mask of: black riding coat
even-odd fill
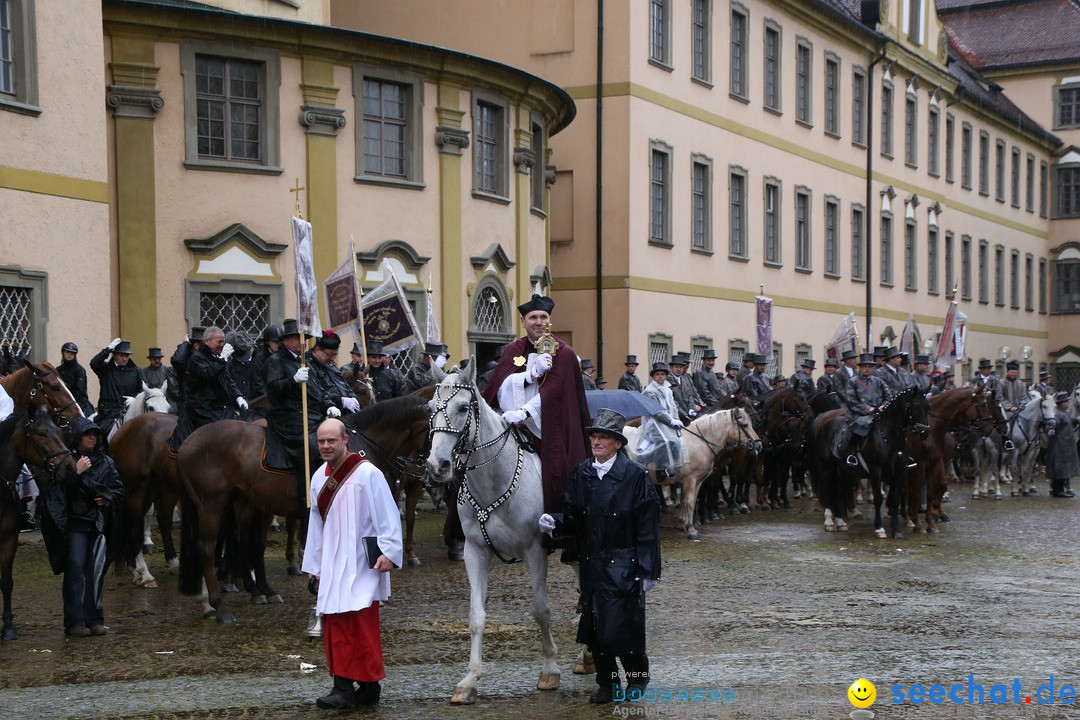
[[[583,611],[576,640],[588,645],[593,652],[621,656],[646,650],[645,603],[641,580],[659,580],[661,571],[659,532],[659,501],[646,469],[620,451],[610,471],[600,479],[591,459],[582,462],[572,473],[564,492],[562,513],[554,515],[556,523],[555,537],[573,535],[580,555],[579,570]]]
[[[201,344],[188,361],[185,378],[187,393],[184,409],[181,413],[182,418],[185,412],[196,428],[223,419],[235,418],[236,398],[243,396],[228,371],[228,363],[219,357],[212,355],[208,346]]]
[[[57,373],[68,388],[76,402],[82,410],[86,416],[93,415],[94,409],[88,398],[87,377],[85,369],[76,359],[71,362],[63,362],[56,367]]]
[[[380,401],[401,396],[407,394],[404,377],[396,368],[379,366],[372,368],[369,372],[369,376],[376,399]]]
[[[134,397],[143,391],[142,385],[143,379],[139,367],[131,360],[122,367],[107,359],[112,351],[105,347],[90,361],[90,367],[98,377],[100,388],[97,422],[103,426],[108,421],[123,417],[126,411],[125,396]]]
[[[618,384],[618,389],[635,392],[642,392],[643,388],[641,381],[635,374],[627,372],[623,374]]]
[[[282,344],[278,352],[273,354],[267,362],[267,392],[269,407],[266,417],[268,426],[266,452],[268,465],[277,468],[302,468],[304,442],[301,386],[293,378],[300,365],[300,357],[295,355]],[[308,434],[313,434],[324,417],[327,406],[317,372],[309,370],[309,381],[305,383],[308,397]]]

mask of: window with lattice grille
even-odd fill
[[[258,337],[266,326],[270,323],[269,316],[270,296],[263,294],[231,293],[200,293],[200,324],[204,326],[215,325],[223,329],[226,333],[233,330],[244,330],[253,338]]]
[[[31,323],[32,317],[31,294],[30,290],[26,288],[0,285],[0,345],[7,346],[14,353],[27,354],[31,347]]]
[[[488,287],[481,291],[474,309],[474,330],[482,333],[500,333],[505,332],[505,310],[501,298],[494,288]]]
[[[663,334],[651,334],[649,338],[649,359],[650,367],[657,362],[662,362],[667,363],[672,351],[673,338],[669,335]]]

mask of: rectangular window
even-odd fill
[[[1039,312],[1045,314],[1047,311],[1046,301],[1047,295],[1047,258],[1039,258],[1038,295],[1038,300]]]
[[[838,227],[839,213],[840,208],[838,200],[827,198],[825,205],[825,225],[824,229],[825,255],[825,275],[832,277],[839,277],[840,271]]]
[[[500,105],[482,100],[477,100],[474,105],[474,191],[490,195],[506,196],[506,123],[505,108]]]
[[[692,36],[693,78],[706,82],[711,82],[711,0],[693,0],[692,7]]]
[[[364,173],[370,175],[380,175],[405,178],[406,111],[405,106],[406,88],[399,84],[369,79],[365,79],[363,85],[364,159]]]
[[[939,175],[939,149],[938,145],[939,117],[939,111],[935,108],[930,106],[928,120],[928,132],[927,139],[928,145],[927,149],[928,155],[928,173],[935,177]]]
[[[1080,217],[1080,165],[1070,167],[1056,167],[1056,180],[1055,184],[1056,192],[1056,217]]]
[[[765,28],[764,41],[764,107],[776,111],[781,111],[781,32],[778,26],[767,24]]]
[[[864,236],[865,222],[863,209],[859,206],[853,206],[851,213],[851,234],[852,262],[851,271],[853,280],[865,281],[865,257]]]
[[[905,162],[908,166],[917,167],[917,101],[911,97],[907,97],[905,103]]]
[[[908,0],[905,3],[905,11],[907,18],[907,35],[909,40],[917,45],[922,43],[922,0]]]
[[[1053,263],[1053,285],[1052,312],[1059,313],[1080,313],[1080,262],[1074,261],[1064,261],[1058,260]]]
[[[1030,213],[1034,213],[1034,202],[1035,194],[1034,190],[1035,184],[1035,155],[1028,153],[1026,161],[1026,211]]]
[[[980,240],[978,250],[979,303],[989,303],[989,250],[987,240]]]
[[[671,63],[670,35],[670,0],[650,0],[650,33],[649,56],[651,61],[667,66]]]
[[[961,247],[961,296],[963,300],[971,301],[972,297],[972,246],[970,236],[962,236]]]
[[[892,256],[892,220],[891,216],[883,214],[880,221],[880,284],[886,286],[892,286],[893,282],[892,267],[893,269]]]
[[[947,113],[945,125],[945,170],[947,182],[953,182],[955,178],[954,157],[954,127],[955,123],[952,114]]]
[[[852,138],[854,143],[858,145],[865,145],[866,141],[865,128],[866,130],[865,105],[866,79],[865,71],[856,67],[853,71],[852,90]]]
[[[836,136],[840,136],[839,99],[839,86],[840,64],[838,59],[831,57],[826,57],[825,64],[825,132]]]
[[[880,150],[881,154],[891,158],[893,154],[892,145],[893,89],[891,85],[883,82],[881,93],[881,131]]]
[[[703,252],[712,252],[712,215],[711,211],[712,183],[712,168],[710,163],[700,160],[695,160],[692,164],[692,229],[691,248],[696,251]]]
[[[730,93],[743,99],[747,96],[748,84],[746,56],[747,40],[747,28],[748,24],[745,12],[733,8],[731,13],[730,64]]]
[[[985,196],[989,196],[989,173],[990,151],[989,136],[986,131],[980,131],[979,144],[979,193]]]
[[[940,292],[938,281],[939,279],[939,268],[938,230],[935,226],[928,229],[927,244],[927,289],[928,293],[936,295]]]
[[[995,162],[996,200],[1003,203],[1006,199],[1006,151],[1006,145],[1004,141],[999,139],[996,143]]]
[[[670,178],[670,151],[663,147],[658,147],[655,143],[651,151],[650,176],[650,244],[668,246],[672,244],[670,233],[671,211]]]
[[[1025,255],[1025,309],[1030,312],[1034,310],[1034,257],[1030,254]]]
[[[244,330],[252,337],[256,337],[270,322],[270,314],[271,298],[268,294],[211,292],[200,292],[199,297],[199,322],[204,326],[217,326],[228,332],[236,330]]]
[[[1020,289],[1019,266],[1019,250],[1012,250],[1010,260],[1010,295],[1011,307],[1018,310],[1020,306]]]
[[[31,288],[4,285],[0,283],[0,336],[13,353],[29,353],[32,347],[33,321],[35,320],[32,299],[33,293]]]
[[[962,187],[969,190],[972,189],[972,127],[965,122],[962,127],[961,169],[962,176],[961,181]]]
[[[1004,306],[1005,301],[1004,296],[1005,289],[1004,284],[1005,262],[1004,255],[1004,248],[999,245],[994,247],[994,301],[997,306]]]
[[[1080,126],[1080,85],[1057,87],[1055,97],[1057,106],[1055,116],[1056,122],[1055,129],[1075,127]]]
[[[904,273],[905,271],[905,290],[912,291],[917,291],[917,229],[916,225],[912,220],[905,223]]]
[[[954,234],[950,231],[946,231],[945,236],[944,260],[945,266],[944,271],[945,281],[945,292],[948,298],[952,299],[955,298],[956,292],[955,284],[956,282],[954,264],[955,260],[954,253]]]
[[[781,255],[780,208],[780,184],[766,181],[764,188],[764,260],[766,264],[778,265],[782,264]]]
[[[1013,146],[1012,151],[1011,178],[1011,203],[1014,208],[1020,208],[1020,179],[1021,171],[1020,167],[1021,153],[1019,148]]]
[[[812,61],[812,46],[800,39],[797,45],[796,56],[796,118],[797,122],[808,125],[812,125],[812,83],[811,79]]]
[[[261,130],[262,86],[260,63],[200,55],[196,57],[196,111],[198,146],[198,155],[203,158],[241,162],[262,162]]]
[[[15,54],[14,50],[15,40],[12,5],[11,0],[0,0],[0,93],[11,95],[15,95]]]
[[[35,0],[0,0],[0,109],[35,116],[41,113],[38,103],[38,87],[36,37],[36,19]]]
[[[812,271],[812,263],[810,225],[810,196],[807,191],[796,189],[795,200],[796,262],[796,270]]]
[[[740,171],[731,171],[729,179],[729,231],[730,235],[729,252],[731,256],[744,259],[748,257],[746,217],[746,185],[747,181],[745,173]]]
[[[535,121],[530,124],[532,128],[530,148],[534,156],[534,164],[530,171],[530,209],[546,212],[546,165],[545,130],[543,125]]]
[[[1044,160],[1040,162],[1040,168],[1039,183],[1040,187],[1039,204],[1039,211],[1040,217],[1047,218],[1048,192],[1048,162]]]

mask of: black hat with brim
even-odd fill
[[[554,308],[555,302],[549,297],[543,296],[534,293],[531,299],[517,307],[519,314],[523,317],[534,311],[540,310],[550,314]]]
[[[592,425],[585,427],[585,433],[601,432],[615,436],[625,445],[629,442],[623,433],[626,421],[625,417],[619,413],[611,409],[605,408],[600,408],[597,412]]]
[[[281,337],[283,339],[290,336],[299,336],[300,334],[297,320],[292,318],[283,320],[283,322]]]
[[[367,355],[372,356],[384,356],[388,354],[384,350],[383,342],[378,341],[371,341],[367,343]]]
[[[994,367],[992,361],[988,358],[981,358],[978,365],[978,369],[985,369]]]
[[[670,369],[667,363],[661,362],[657,362],[652,365],[649,375],[651,376],[658,372],[663,372],[666,374],[670,374]]]
[[[164,356],[161,348],[157,347],[149,348],[147,359],[159,358],[163,358]]]
[[[876,365],[875,357],[874,353],[862,353],[859,357],[857,365],[861,366],[866,365]]]
[[[112,351],[113,355],[114,354],[132,355],[132,349],[130,341],[126,340],[122,340]]]

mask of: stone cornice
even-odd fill
[[[119,117],[145,119],[154,119],[156,113],[164,107],[164,100],[159,89],[148,87],[112,85],[107,87],[106,104],[113,109],[113,117]]]
[[[344,110],[336,107],[318,104],[306,104],[301,107],[298,118],[299,124],[306,128],[306,134],[320,135],[336,137],[338,131],[346,126],[346,121],[344,117]]]
[[[469,147],[470,142],[469,137],[469,131],[458,127],[453,127],[442,125],[438,125],[435,130],[435,143],[440,149],[440,153],[460,156],[463,150]]]

